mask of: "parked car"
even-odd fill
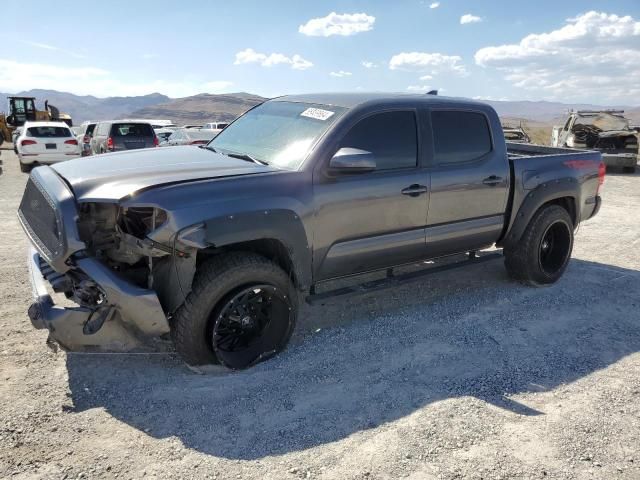
[[[91,141],[91,150],[93,154],[100,154],[110,152],[147,148],[158,146],[159,141],[153,129],[149,123],[117,120],[97,122]]]
[[[176,129],[170,128],[155,128],[154,130],[159,142],[159,146],[162,146],[164,142],[166,142],[171,135],[176,131]]]
[[[206,144],[218,134],[212,130],[188,129],[180,129],[172,132],[167,141],[160,145],[165,146],[194,145],[202,145]]]
[[[531,143],[530,138],[521,125],[516,127],[512,126],[502,125],[504,137],[506,142],[519,143]]]
[[[96,126],[97,122],[84,122],[78,127],[74,127],[77,131],[76,138],[81,146],[82,156],[87,156],[92,154],[91,145],[91,139]]]
[[[69,126],[63,122],[25,122],[21,133],[16,140],[17,151],[21,172],[29,172],[34,165],[44,165],[68,160],[81,155],[80,147]]]
[[[230,124],[227,122],[210,122],[212,123],[207,123],[202,126],[202,129],[213,130],[220,131],[227,127]]]
[[[17,148],[17,139],[20,135],[23,127],[17,127],[12,134],[12,141],[14,153],[17,155],[18,151]]]
[[[188,129],[201,129],[202,127],[202,125],[188,124],[186,125],[185,125],[181,128]]]
[[[564,126],[554,126],[552,132],[551,146],[596,150],[602,152],[603,160],[607,167],[622,167],[623,171],[630,173],[635,172],[639,156],[639,148],[637,132],[629,127],[629,120],[625,118],[623,110],[584,110],[580,111],[570,112]]]
[[[279,97],[251,109],[204,147],[164,148],[116,154],[106,162],[96,157],[33,170],[18,215],[32,246],[29,258],[35,300],[28,313],[35,328],[49,328],[51,338],[68,349],[135,345],[138,337],[171,334],[177,350],[190,365],[218,362],[232,368],[246,368],[283,350],[296,324],[300,295],[310,302],[344,290],[316,293],[316,287],[328,280],[466,252],[472,260],[478,250],[494,245],[503,248],[506,270],[513,279],[536,287],[556,282],[568,266],[578,223],[596,215],[601,205],[600,189],[606,172],[599,153],[504,142],[499,118],[491,106],[478,102],[427,95],[323,94]],[[72,310],[55,306],[46,289],[46,281],[80,305]]]

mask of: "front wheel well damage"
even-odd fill
[[[235,243],[219,247],[215,247],[199,250],[197,255],[196,266],[198,270],[202,264],[209,259],[214,256],[227,254],[231,252],[251,252],[262,256],[274,262],[288,274],[296,289],[303,289],[304,287],[292,259],[292,255],[283,242],[277,239],[264,238],[250,241]]]

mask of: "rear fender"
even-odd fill
[[[518,243],[526,228],[537,211],[545,204],[563,198],[571,198],[574,204],[576,215],[575,221],[576,225],[580,221],[579,214],[580,211],[579,206],[580,192],[579,183],[577,179],[570,177],[540,184],[526,193],[522,201],[519,209],[511,216],[510,223],[505,235],[497,244],[497,246],[508,248],[513,246]]]

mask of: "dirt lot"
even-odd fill
[[[0,178],[0,330],[4,341],[0,349],[0,478],[235,478],[298,479],[566,478],[639,479],[640,473],[640,226],[637,207],[640,202],[640,175],[610,175],[607,179],[603,209],[598,217],[580,226],[571,267],[557,285],[542,289],[526,288],[508,281],[500,260],[443,274],[399,288],[303,309],[298,330],[287,352],[246,372],[232,373],[217,369],[203,376],[192,373],[170,352],[130,355],[92,355],[53,353],[45,344],[46,332],[33,330],[25,313],[30,300],[25,263],[26,242],[14,214],[27,176],[20,173],[13,152],[2,150],[5,172]]]

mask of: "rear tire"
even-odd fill
[[[632,174],[636,172],[636,166],[632,166],[634,167],[623,167],[623,172],[626,173],[630,173]]]
[[[295,327],[298,306],[296,290],[289,277],[279,266],[262,256],[251,253],[235,252],[209,260],[198,269],[191,292],[172,320],[171,335],[177,351],[189,365],[201,365],[213,363],[220,363],[232,369],[242,369],[269,358],[285,348]],[[237,351],[229,347],[230,336],[241,337],[239,346],[236,338],[230,339]],[[238,313],[240,306],[246,297],[247,303]]]
[[[554,283],[560,278],[566,269],[570,258],[573,246],[573,223],[567,210],[558,205],[549,205],[538,210],[531,220],[517,245],[504,249],[505,261],[505,266],[510,277],[522,283],[532,286],[541,286]]]
[[[32,165],[28,164],[24,164],[21,162],[19,162],[20,167],[20,171],[24,173],[28,173],[31,171],[32,167]]]

